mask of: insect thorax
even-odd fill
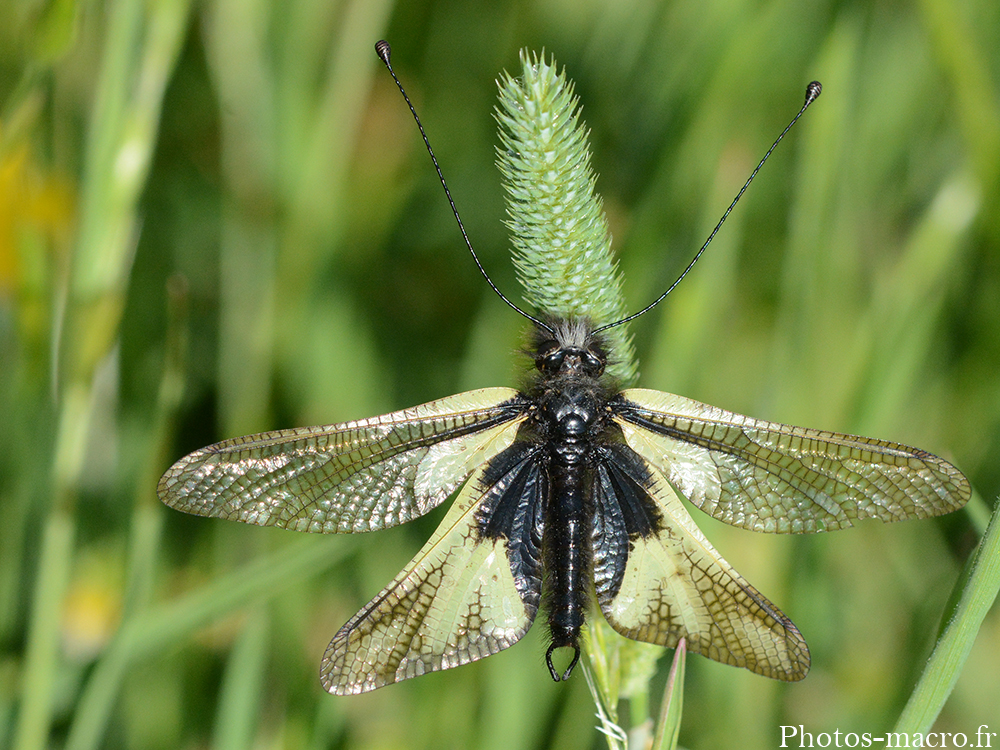
[[[614,390],[604,374],[608,356],[602,337],[593,335],[593,325],[586,319],[549,321],[551,330],[539,327],[535,329],[534,345],[535,379],[527,395],[536,405],[536,427],[564,462],[573,463],[584,461],[592,442],[603,429],[605,407]]]

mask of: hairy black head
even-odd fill
[[[607,350],[602,336],[593,334],[594,326],[586,319],[549,321],[552,331],[536,326],[534,330],[533,355],[536,368],[543,379],[567,377],[572,378],[598,379],[604,374],[608,359]]]

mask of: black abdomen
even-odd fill
[[[548,461],[549,489],[542,550],[542,565],[545,572],[544,591],[551,641],[546,657],[552,678],[558,681],[568,678],[580,655],[579,639],[589,606],[593,564],[592,537],[593,506],[590,434],[595,420],[595,412],[587,392],[565,392],[548,404],[547,411],[551,418],[550,444]],[[553,651],[565,647],[572,648],[574,652],[570,665],[560,673],[552,663]]]

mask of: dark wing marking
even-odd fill
[[[664,476],[626,446],[602,447],[595,471],[594,578],[598,602],[608,622],[619,633],[632,639],[674,648],[683,636],[689,651],[775,679],[790,681],[800,680],[808,673],[810,658],[805,641],[793,623],[728,564],[701,533]]]
[[[957,510],[967,502],[971,491],[967,479],[952,464],[927,452],[887,441],[760,421],[675,395],[644,389],[624,390],[612,404],[614,421],[620,426],[628,445],[668,478],[671,485],[703,511],[724,522],[754,531],[784,533],[807,533],[850,527],[855,520],[871,518],[887,521],[934,516]]]
[[[490,388],[459,394],[405,410],[360,421],[325,426],[276,431],[228,440],[196,451],[174,464],[161,478],[157,491],[164,504],[188,513],[311,532],[348,533],[375,530],[394,526],[426,513],[447,498],[476,467],[510,445],[529,408],[512,389]]]
[[[489,656],[514,644],[527,632],[538,610],[541,583],[538,557],[540,494],[545,490],[535,453],[519,451],[524,445],[516,443],[489,465],[478,468],[456,499],[439,528],[404,571],[339,631],[326,649],[321,666],[321,679],[327,691],[337,694],[361,693],[429,672],[451,668]]]
[[[480,538],[490,540],[505,539],[507,555],[515,582],[524,600],[537,610],[541,576],[541,545],[548,498],[548,479],[543,467],[543,450],[540,445],[519,439],[487,464],[480,479],[484,494],[476,513]]]

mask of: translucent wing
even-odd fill
[[[726,664],[742,667],[771,678],[789,681],[801,680],[808,672],[810,659],[806,643],[794,624],[775,606],[745,581],[715,550],[694,523],[665,477],[624,445],[603,448],[595,476],[594,578],[598,601],[605,616],[615,630],[632,639],[674,648],[683,636],[689,650]]]
[[[515,460],[499,459],[493,466],[480,466],[460,493],[436,532],[403,572],[339,631],[327,648],[321,666],[321,679],[327,691],[337,694],[362,693],[424,673],[451,668],[489,656],[514,644],[528,631],[538,609],[541,581],[538,554],[539,515],[544,505],[544,486],[537,461],[517,444],[507,454],[516,453]]]
[[[807,533],[850,527],[856,519],[876,518],[885,522],[950,513],[966,503],[971,493],[967,479],[953,465],[925,451],[886,441],[760,421],[675,395],[641,388],[623,391],[612,406],[615,422],[619,425],[629,446],[665,475],[670,484],[704,512],[731,525],[762,532]]]
[[[178,461],[161,478],[157,491],[164,504],[188,513],[311,532],[332,533],[364,532],[393,526],[424,514],[445,500],[478,465],[510,445],[528,409],[513,389],[489,388],[460,394],[379,417],[335,425],[275,431],[224,441],[197,451]]]

